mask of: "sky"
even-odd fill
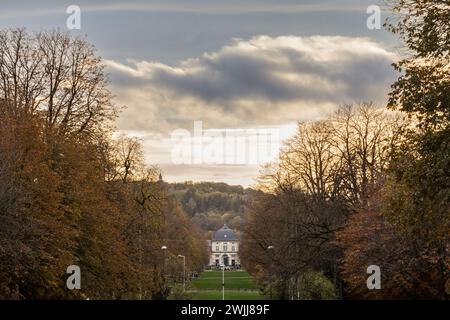
[[[91,1],[70,0],[12,1],[0,0],[0,28],[23,27],[35,31],[58,28],[85,37],[97,47],[97,52],[104,60],[111,82],[110,86],[117,104],[125,107],[116,123],[117,131],[142,140],[146,161],[161,168],[165,181],[218,181],[249,186],[255,183],[262,164],[276,159],[276,155],[283,142],[294,133],[296,121],[312,121],[323,118],[342,104],[370,101],[383,105],[391,84],[397,76],[390,64],[397,59],[400,45],[394,37],[382,28],[371,30],[367,27],[367,8],[382,0],[253,0]],[[66,21],[70,15],[65,11],[71,4],[80,7],[80,30],[67,30]],[[387,17],[382,4],[381,21]]]

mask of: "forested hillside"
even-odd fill
[[[225,183],[204,182],[198,183],[186,182],[184,183],[178,183],[168,184],[167,190],[169,194],[173,195],[180,203],[183,209],[191,219],[192,223],[207,232],[207,236],[210,237],[210,233],[218,229],[225,223],[230,227],[239,231],[243,226],[243,222],[246,203],[254,196],[262,192],[248,188],[244,188],[241,186],[232,186]]]

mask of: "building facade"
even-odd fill
[[[223,266],[236,267],[240,266],[239,251],[239,242],[235,232],[231,229],[224,225],[221,229],[217,230],[214,234],[211,241],[209,242],[210,246],[210,266]]]

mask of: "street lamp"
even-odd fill
[[[183,292],[185,292],[186,286],[185,287],[186,277],[186,273],[185,268],[186,268],[185,264],[185,260],[186,260],[184,255],[179,254],[178,257],[181,257],[183,260]]]
[[[275,247],[273,245],[269,245],[267,248],[268,252],[269,250],[270,260],[269,274],[270,282],[270,299],[272,300],[273,295],[272,292],[272,274],[273,256],[272,252]]]
[[[225,265],[223,265],[222,268],[222,300],[225,300],[225,279],[224,275]]]
[[[162,278],[165,286],[165,270],[166,256],[167,246],[163,245],[161,248],[161,249],[163,253],[163,263],[162,274]]]

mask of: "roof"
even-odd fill
[[[224,226],[220,229],[215,232],[213,236],[213,241],[236,241],[237,239],[235,232],[231,229],[226,226],[226,224],[224,224]]]

